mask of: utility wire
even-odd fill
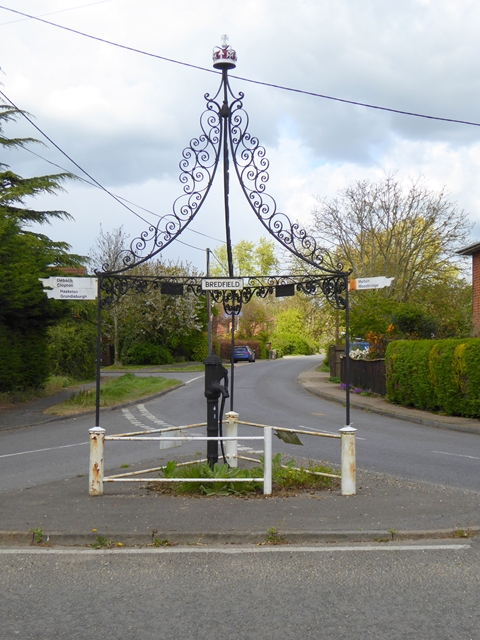
[[[105,187],[102,185],[77,163],[37,126],[27,114],[18,107],[6,96],[4,92],[0,90],[0,96],[12,106],[47,140],[63,155],[83,173],[99,188],[109,195],[121,205],[148,225],[153,224],[132,209]]]
[[[290,87],[251,79],[240,76],[230,74],[230,77],[249,83],[304,95],[343,103],[407,116],[479,127],[480,123],[469,121],[423,114],[350,100]],[[16,10],[0,5],[1,9],[65,30],[90,39],[123,49],[172,63],[214,74],[221,75],[217,71],[192,64],[158,55],[102,38],[68,27]]]
[[[67,172],[82,182],[94,187],[98,188],[98,185],[94,182],[70,172],[65,168],[58,164],[23,146],[23,150],[28,152],[51,165],[62,171]],[[114,194],[116,198],[140,209],[158,218],[164,217],[163,215],[156,213],[137,204],[121,196]],[[187,226],[184,230],[200,235],[220,243],[226,244],[226,242],[201,232]],[[193,247],[203,251],[206,250],[191,246]]]
[[[63,9],[43,14],[36,17],[40,17],[56,14],[70,11],[87,7],[113,1],[111,0],[99,0],[99,1],[87,4],[77,6]],[[13,20],[8,22],[0,23],[0,26],[2,26],[23,21],[30,19],[30,17],[20,18],[21,19]]]

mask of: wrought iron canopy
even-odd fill
[[[301,275],[285,275],[251,276],[243,277],[244,283],[244,288],[240,290],[213,290],[209,293],[215,302],[222,303],[226,314],[235,315],[239,313],[243,304],[249,302],[253,297],[264,298],[275,293],[279,296],[288,295],[283,288],[291,286],[295,291],[310,295],[323,294],[334,308],[345,309],[346,278],[341,274],[332,275],[322,274],[316,276]],[[205,292],[202,288],[202,277],[195,276],[149,276],[118,274],[100,274],[101,304],[103,308],[109,308],[115,306],[122,297],[128,294],[146,294],[157,292],[167,295],[180,295],[189,293],[199,297],[204,296]]]
[[[125,273],[154,257],[173,242],[193,220],[206,200],[222,158],[225,200],[225,219],[229,276],[233,276],[232,245],[230,235],[229,212],[229,173],[230,159],[243,192],[253,212],[270,235],[292,254],[334,282],[339,278],[348,276],[341,263],[335,264],[326,250],[319,245],[316,239],[296,222],[292,222],[287,215],[279,211],[274,199],[267,191],[269,163],[265,149],[249,131],[249,117],[243,105],[244,94],[240,92],[236,95],[229,84],[228,71],[236,66],[236,53],[228,44],[224,35],[221,47],[215,47],[213,55],[214,67],[222,71],[220,85],[215,95],[205,94],[206,108],[200,118],[201,134],[192,139],[181,155],[179,180],[183,186],[181,195],[174,201],[171,213],[161,217],[156,225],[151,225],[131,241],[129,248],[122,252],[117,261],[121,266],[117,269],[106,263],[101,267],[104,275]],[[337,290],[332,299],[336,299],[341,292]]]

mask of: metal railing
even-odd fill
[[[321,472],[308,472],[317,475],[322,475],[328,477],[337,478],[341,480],[341,494],[345,496],[356,494],[356,462],[355,439],[356,429],[350,426],[347,426],[340,429],[338,434],[320,432],[297,428],[271,427],[276,433],[280,432],[294,434],[300,434],[312,436],[339,439],[341,442],[341,470],[340,474],[329,474]],[[238,428],[238,424],[265,429],[266,425],[238,420],[239,415],[235,412],[230,412],[225,415],[225,432],[227,436],[231,436],[232,440],[225,446],[227,462],[232,466],[237,466],[237,460],[242,459],[254,462],[259,462],[258,460],[238,455],[235,439]]]
[[[341,474],[333,474],[318,472],[309,472],[318,475],[341,479],[341,496],[356,495],[356,478],[355,429],[349,426],[339,429],[339,435],[302,429],[293,429],[240,421],[236,412],[230,411],[225,416],[225,435],[217,437],[168,435],[169,432],[180,432],[184,430],[199,427],[206,427],[206,422],[189,425],[151,430],[147,436],[144,431],[110,435],[106,435],[105,429],[98,427],[90,429],[89,495],[94,496],[103,495],[103,483],[108,482],[203,482],[220,482],[222,478],[145,478],[145,474],[163,471],[166,467],[162,466],[107,476],[104,475],[104,463],[105,441],[155,441],[162,442],[171,441],[177,443],[196,441],[223,441],[225,446],[225,457],[229,467],[238,467],[238,460],[243,460],[260,463],[262,461],[238,454],[238,441],[259,440],[264,441],[264,476],[256,478],[228,478],[228,482],[263,482],[263,492],[267,495],[272,494],[272,432],[280,433],[299,434],[317,437],[333,438],[341,440]],[[238,436],[238,424],[264,429],[263,436]],[[207,461],[203,459],[178,464],[179,467]]]
[[[187,482],[199,482],[203,483],[222,482],[223,478],[170,478],[160,477],[156,478],[138,477],[146,474],[164,470],[164,466],[140,470],[107,476],[104,475],[104,463],[105,441],[120,441],[124,442],[133,441],[156,441],[161,442],[168,441],[179,442],[202,441],[224,441],[227,448],[231,440],[252,441],[264,441],[264,456],[263,477],[247,478],[232,478],[224,479],[229,482],[263,482],[263,493],[269,496],[272,492],[272,427],[265,426],[263,436],[222,436],[218,437],[196,436],[164,436],[163,434],[169,431],[179,431],[191,428],[206,426],[206,422],[197,424],[149,431],[149,434],[158,433],[162,436],[145,435],[145,431],[107,436],[104,428],[96,427],[89,430],[90,438],[89,494],[93,496],[103,495],[103,483],[108,482],[146,482],[150,483]],[[184,466],[206,461],[206,459],[182,463],[177,466]]]

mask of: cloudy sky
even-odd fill
[[[249,0],[237,2],[222,0],[102,0],[12,0],[0,6],[0,88],[11,102],[30,113],[38,129],[110,192],[128,200],[143,220],[128,211],[101,189],[78,182],[67,184],[64,195],[39,199],[36,207],[66,209],[76,221],[57,223],[46,231],[52,238],[69,242],[76,253],[87,254],[102,226],[107,232],[121,225],[133,240],[159,215],[167,214],[182,188],[178,178],[182,151],[200,132],[199,118],[205,107],[204,93],[215,94],[220,81],[212,70],[211,53],[225,32],[239,57],[233,76],[342,99],[443,118],[480,123],[480,3],[470,0]],[[401,180],[423,176],[430,189],[445,188],[475,224],[470,241],[480,239],[480,127],[408,116],[288,91],[232,78],[232,90],[245,92],[244,105],[250,116],[250,130],[266,148],[270,164],[268,190],[290,218],[308,226],[317,197],[333,197],[338,190],[362,179],[376,180],[394,171]],[[217,178],[214,189],[190,227],[163,254],[166,258],[187,260],[201,268],[205,265],[205,247],[216,248],[224,238],[221,184]],[[1,160],[22,176],[57,172],[47,160],[82,176],[81,171],[44,138],[45,146],[29,147],[43,158],[21,150],[3,154]],[[256,239],[265,233],[243,197],[232,183],[232,240]],[[42,138],[41,133],[25,120],[6,127],[7,135]],[[65,29],[17,14],[10,8],[69,28]],[[132,51],[104,41],[139,50]]]

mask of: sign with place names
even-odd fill
[[[377,277],[361,278],[349,280],[349,290],[356,290],[379,289],[388,287],[395,278],[389,278],[382,276]]]
[[[243,278],[202,278],[202,291],[225,290],[242,290],[244,287],[244,283]]]
[[[85,278],[61,276],[53,276],[49,278],[40,278],[48,298],[60,300],[94,300],[97,296],[97,278]]]

